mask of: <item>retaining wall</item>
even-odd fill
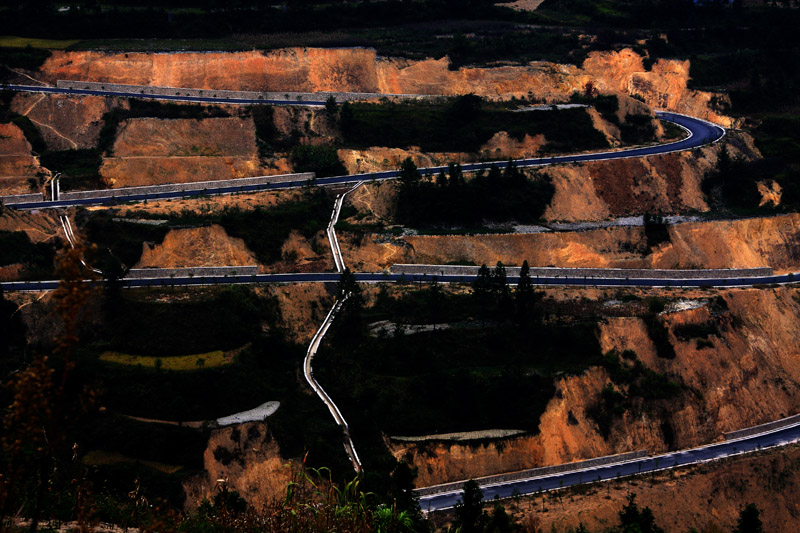
[[[134,269],[129,270],[126,277],[134,279],[153,278],[188,277],[215,277],[238,276],[252,276],[258,274],[258,266],[222,266],[220,267],[196,267],[174,268],[156,268]]]
[[[13,205],[22,203],[35,202],[40,202],[45,200],[44,195],[40,193],[36,194],[30,194],[16,195],[0,196],[0,203],[4,205]]]
[[[433,95],[399,94],[332,92],[260,92],[164,87],[140,85],[132,85],[70,80],[57,80],[57,88],[134,93],[145,95],[177,96],[201,98],[218,98],[244,100],[265,100],[295,102],[325,102],[332,95],[338,103],[347,101],[374,100],[382,98],[410,100],[433,100],[445,98],[443,96]]]
[[[186,183],[131,187],[85,191],[61,192],[58,200],[68,200],[102,198],[121,198],[149,194],[155,194],[182,191],[192,193],[210,189],[245,187],[247,186],[289,182],[304,182],[314,179],[316,175],[312,172],[302,173],[253,177],[226,180],[193,182]]]
[[[726,440],[733,440],[751,436],[770,431],[780,429],[787,426],[791,426],[796,424],[800,424],[800,413],[783,419],[752,427],[727,433],[723,434]]]
[[[624,462],[648,456],[647,451],[641,450],[614,455],[605,456],[588,460],[538,468],[498,475],[474,478],[477,483],[481,486],[519,480],[523,480],[563,473]],[[416,489],[415,491],[419,497],[438,494],[456,492],[461,490],[466,480]],[[593,481],[587,477],[586,482]]]
[[[550,278],[556,277],[583,278],[646,279],[715,279],[771,276],[773,272],[772,268],[730,269],[687,270],[669,270],[581,268],[533,267],[529,270],[531,278],[543,277]],[[397,264],[390,266],[390,272],[396,274],[442,276],[476,276],[480,267],[474,266],[432,265],[418,265]],[[520,267],[506,267],[507,276],[514,278],[519,277]]]

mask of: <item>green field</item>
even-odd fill
[[[68,39],[62,40],[12,36],[11,36],[0,36],[0,47],[21,48],[27,47],[45,49],[64,49],[76,45],[81,40],[73,39]]]
[[[106,362],[117,364],[150,368],[158,368],[164,370],[187,371],[223,366],[232,363],[232,356],[228,356],[222,350],[216,350],[211,352],[181,356],[169,357],[159,357],[135,355],[117,352],[105,352],[100,355],[100,360]]]

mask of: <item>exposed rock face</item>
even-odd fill
[[[375,68],[376,52],[370,49],[335,49],[291,48],[262,53],[257,51],[232,53],[143,53],[107,54],[100,52],[56,52],[41,69],[47,80],[67,79],[132,84],[211,89],[289,91],[331,91],[346,90],[364,92],[378,92]]]
[[[231,118],[185,119],[169,120],[146,118],[128,120],[121,125],[113,149],[113,155],[104,159],[100,172],[104,179],[111,185],[117,187],[239,178],[259,175],[260,169],[257,152],[254,126],[251,119]]]
[[[40,169],[37,158],[33,157],[31,153],[31,147],[21,130],[13,123],[0,124],[0,195],[23,194],[32,192],[28,183],[29,178],[35,178]]]
[[[259,264],[257,259],[247,248],[242,239],[230,237],[221,226],[213,225],[212,226],[170,230],[166,235],[162,243],[151,247],[146,242],[143,246],[142,256],[134,268],[169,268],[215,266],[242,266]]]
[[[700,222],[676,225],[670,228],[671,243],[661,247],[653,252],[651,259],[653,268],[732,268],[771,266],[778,272],[800,271],[800,214],[791,214],[779,216],[728,221]]]
[[[681,341],[671,332],[669,338],[677,357],[671,360],[659,358],[642,320],[634,317],[609,318],[601,325],[600,340],[603,351],[632,349],[646,366],[680,381],[684,385],[676,396],[668,400],[656,401],[615,419],[608,440],[601,436],[595,423],[585,412],[598,400],[601,389],[610,381],[605,370],[596,367],[580,375],[564,377],[556,383],[557,392],[541,417],[538,435],[518,437],[492,443],[475,445],[430,442],[419,444],[403,443],[392,447],[392,453],[419,468],[418,486],[536,466],[555,464],[620,452],[644,449],[653,452],[695,446],[715,440],[725,432],[769,421],[797,413],[800,408],[800,352],[795,341],[800,332],[800,291],[796,288],[727,290],[722,294],[730,310],[716,314],[706,307],[665,315],[664,320],[670,331],[676,324],[713,322],[720,329],[720,337],[711,336],[712,347],[698,348],[694,339]]]
[[[707,146],[697,150],[630,159],[622,159],[552,166],[537,170],[551,176],[555,190],[554,195],[544,214],[545,220],[574,222],[581,221],[599,221],[614,217],[652,213],[678,213],[690,211],[708,211],[701,185],[704,175],[716,165],[719,148],[715,146]],[[410,156],[419,167],[446,164],[451,161],[469,162],[476,156],[463,154],[424,154],[415,149],[406,150],[382,148],[372,148],[366,151],[341,149],[338,153],[350,172],[367,172],[399,167],[401,161]],[[480,156],[485,159],[502,159],[510,153],[516,157],[536,155],[538,138],[527,138],[529,142],[518,143],[503,134],[497,134],[493,140],[500,151],[490,150],[491,142],[486,144]],[[742,135],[731,135],[732,144],[727,145],[729,152],[746,157],[757,155],[750,138]],[[376,187],[371,183],[361,189]],[[612,126],[603,120],[606,127]]]
[[[251,422],[212,431],[204,457],[205,473],[188,479],[183,483],[187,496],[186,506],[193,509],[205,498],[212,500],[217,491],[218,480],[227,480],[229,490],[236,490],[255,509],[269,503],[283,492],[291,479],[291,470],[281,456],[277,442],[272,438],[265,423]]]
[[[12,110],[18,114],[25,115],[37,126],[49,149],[54,150],[63,150],[92,148],[96,146],[99,132],[103,125],[102,116],[115,107],[127,108],[127,100],[93,96],[73,96],[57,94],[46,95],[27,93],[18,93],[12,101]]]
[[[636,95],[652,106],[666,108],[711,120],[727,126],[732,121],[713,109],[712,94],[688,89],[689,62],[659,59],[648,72],[643,66],[641,56],[629,49],[616,52],[592,52],[581,67],[534,61],[527,65],[490,68],[465,67],[451,72],[447,58],[417,61],[397,58],[379,58],[373,49],[334,49],[292,48],[269,52],[148,54],[144,53],[115,54],[55,51],[41,68],[42,77],[49,82],[62,79],[213,89],[296,91],[341,91],[454,95],[472,93],[491,98],[527,97],[531,95],[550,100],[562,100],[591,82],[600,91]]]
[[[505,265],[520,265],[525,259],[533,266],[619,268],[663,268],[668,269],[773,267],[777,272],[800,271],[800,215],[792,214],[765,218],[687,223],[669,226],[670,242],[648,252],[643,228],[622,226],[579,232],[524,234],[450,235],[406,236],[401,237],[367,236],[356,245],[345,232],[339,235],[346,262],[358,270],[373,271],[385,268],[395,263],[445,264],[452,261],[471,261],[475,263],[492,265],[501,260]]]

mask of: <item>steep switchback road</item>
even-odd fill
[[[542,166],[561,163],[569,163],[641,157],[687,150],[716,142],[725,135],[725,130],[721,127],[703,120],[675,113],[658,111],[657,115],[660,119],[675,123],[689,132],[687,137],[678,141],[656,145],[612,151],[515,160],[514,164],[522,168]],[[8,206],[18,209],[35,209],[90,205],[112,204],[121,201],[112,197],[109,190],[109,197],[101,197],[71,200],[26,202]],[[370,173],[322,178],[315,179],[316,185],[321,186],[352,184],[374,180],[396,179],[401,173],[397,170]],[[297,187],[304,184],[300,182],[283,182],[244,186],[212,188],[194,194],[213,195]],[[124,201],[153,200],[189,196],[186,192],[176,191],[175,192],[149,193],[125,197]],[[476,171],[493,167],[504,168],[508,165],[508,161],[490,161],[462,165],[463,171]],[[422,174],[436,174],[448,168],[439,166],[419,169]],[[311,105],[308,101],[300,105]],[[57,89],[62,92],[68,89]]]

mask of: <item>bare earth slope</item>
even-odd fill
[[[140,262],[133,268],[172,268],[206,266],[238,266],[255,265],[259,263],[252,253],[247,248],[242,239],[230,237],[221,226],[213,225],[212,226],[182,229],[174,229],[167,233],[162,244],[150,246],[145,242]]]
[[[797,523],[800,518],[800,447],[795,446],[735,457],[721,461],[613,482],[585,486],[578,490],[567,490],[562,493],[502,501],[508,510],[529,531],[568,531],[582,523],[591,531],[600,531],[619,523],[618,511],[626,504],[629,493],[635,493],[640,507],[651,507],[657,524],[669,532],[698,531],[710,532],[733,531],[740,511],[745,503],[754,502],[760,510],[764,531],[789,531],[788,525]],[[452,512],[433,515],[434,524],[450,522],[453,517]]]
[[[169,120],[146,118],[128,120],[121,125],[113,149],[113,155],[104,159],[100,174],[108,183],[117,187],[228,179],[259,175],[260,169],[257,152],[254,127],[251,119],[232,118],[184,119]]]
[[[684,384],[679,393],[669,400],[656,401],[614,419],[608,439],[603,438],[596,423],[587,413],[599,399],[601,390],[610,381],[605,369],[595,367],[580,375],[564,377],[556,382],[557,392],[540,418],[539,434],[469,445],[445,442],[393,443],[392,450],[396,457],[410,462],[419,469],[418,486],[544,465],[551,465],[626,451],[643,450],[657,452],[700,445],[717,439],[725,432],[780,418],[800,411],[800,352],[794,340],[800,333],[800,293],[795,287],[764,290],[752,289],[726,291],[722,293],[730,310],[713,315],[708,307],[667,314],[663,319],[671,332],[676,324],[713,322],[720,328],[720,337],[711,336],[713,346],[699,349],[694,341],[683,341],[669,333],[669,340],[676,352],[676,359],[659,359],[642,319],[633,317],[608,318],[601,326],[600,338],[603,351],[632,349],[646,366],[680,380]],[[701,291],[684,293],[695,298],[708,295]]]
[[[367,235],[362,240],[342,231],[339,237],[345,259],[353,268],[364,271],[381,270],[396,263],[443,264],[455,261],[492,265],[499,261],[507,265],[519,265],[526,259],[533,266],[623,268],[737,268],[772,267],[778,272],[800,271],[800,214],[759,218],[685,223],[669,227],[670,242],[648,251],[643,228],[622,226],[579,232],[523,234],[451,235],[425,235],[397,237],[382,235]]]
[[[13,123],[0,124],[0,195],[23,194],[31,192],[28,182],[28,178],[35,178],[40,169],[37,158],[33,157],[31,153],[31,147],[20,129]]]
[[[343,49],[289,48],[268,52],[147,54],[143,53],[116,54],[97,52],[77,52],[55,51],[41,68],[41,77],[50,83],[60,79],[215,89],[291,91],[342,91],[429,94],[461,94],[472,93],[492,98],[526,97],[532,95],[550,100],[562,100],[591,82],[601,91],[636,95],[652,106],[666,108],[730,125],[731,121],[711,108],[712,94],[688,89],[689,61],[659,59],[648,72],[643,66],[641,56],[629,49],[618,52],[592,52],[581,67],[541,62],[526,65],[489,68],[464,67],[454,71],[448,69],[448,59],[413,60],[378,57],[374,50],[361,48]]]

